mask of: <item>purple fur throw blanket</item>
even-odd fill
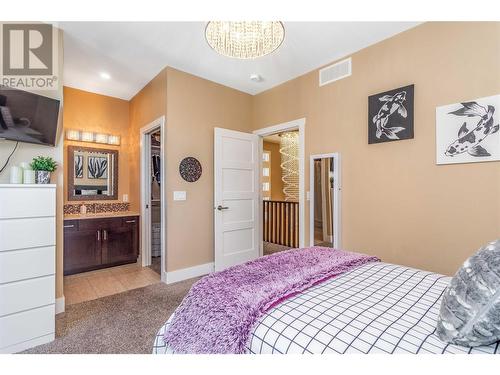
[[[311,247],[286,251],[267,256],[208,275],[194,284],[175,313],[170,325],[164,335],[165,342],[176,353],[206,354],[211,353],[244,353],[253,326],[264,313],[281,302],[323,281],[370,262],[379,261],[376,257],[322,247]]]

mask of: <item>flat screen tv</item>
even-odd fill
[[[7,87],[0,87],[0,139],[4,139],[35,144],[55,146],[60,103],[59,100],[54,99],[28,92]]]

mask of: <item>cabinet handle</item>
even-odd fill
[[[107,230],[103,230],[103,238],[106,242],[107,238]]]
[[[100,241],[100,230],[98,230],[97,233],[97,241]]]
[[[135,223],[135,220],[127,220],[126,223]]]
[[[73,225],[64,225],[63,228],[72,228],[75,226]]]

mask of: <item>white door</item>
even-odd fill
[[[215,266],[216,271],[257,258],[260,250],[259,239],[260,224],[259,209],[259,197],[260,193],[259,178],[260,165],[259,150],[259,139],[257,135],[219,128],[215,128],[214,151],[214,195]]]

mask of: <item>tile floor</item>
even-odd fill
[[[69,305],[99,298],[154,284],[160,282],[160,275],[147,267],[141,267],[138,263],[131,264],[93,271],[67,276],[64,277],[64,292],[66,305]]]

